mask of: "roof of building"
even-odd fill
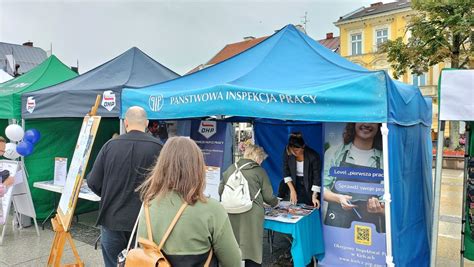
[[[47,53],[42,49],[37,47],[0,42],[0,69],[4,70],[12,76],[14,71],[10,66],[7,60],[6,55],[13,55],[16,64],[20,64],[19,73],[25,73],[27,72],[41,63],[47,58]]]
[[[336,37],[324,39],[318,40],[319,43],[334,52],[339,53],[340,42],[340,38],[341,37],[337,36]]]
[[[268,38],[270,36],[262,36],[264,37],[254,38],[252,37],[247,40],[242,41],[234,43],[228,44],[222,49],[212,58],[205,64],[201,64],[187,73],[192,73],[200,70],[206,67],[216,64],[234,56],[254,46]],[[338,52],[339,46],[339,37],[333,37],[333,38],[318,40],[318,42],[327,48],[334,52]]]
[[[387,12],[407,8],[412,6],[410,0],[398,0],[398,1],[387,3],[385,4],[381,2],[374,3],[367,7],[362,7],[346,15],[341,17],[337,22],[342,22],[354,19],[368,16]]]

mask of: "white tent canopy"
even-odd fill
[[[474,120],[474,70],[445,70],[442,74],[440,96],[440,120],[445,121],[451,120],[454,121],[470,121]]]
[[[12,79],[14,78],[3,70],[1,69],[0,69],[0,83],[3,83]]]
[[[432,233],[431,262],[431,266],[436,266],[436,261],[437,244],[439,221],[439,213],[441,186],[443,152],[445,121],[474,121],[474,70],[446,69],[441,72],[441,78],[439,86],[439,113],[437,149],[434,194],[433,229]],[[466,145],[464,174],[463,191],[463,198],[462,219],[463,217],[462,229],[464,229],[465,206],[466,192],[464,188],[467,180],[466,164],[467,164],[467,152],[469,136],[469,132],[466,132]],[[461,251],[464,251],[464,240],[462,236],[461,241]],[[461,252],[461,264],[463,261],[463,257]]]

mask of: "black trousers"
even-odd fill
[[[245,267],[258,267],[262,266],[262,265],[255,262],[251,260],[247,260],[249,259],[245,260]]]

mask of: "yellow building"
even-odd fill
[[[362,7],[340,18],[335,24],[340,29],[340,55],[368,69],[377,70],[386,70],[393,77],[389,62],[387,60],[387,55],[379,52],[379,45],[388,40],[393,40],[399,37],[403,37],[406,42],[409,36],[406,27],[415,11],[411,9],[411,5],[410,1],[403,0],[384,4],[380,2],[372,4],[368,7]],[[443,63],[430,68],[429,71],[419,76],[410,74],[410,71],[398,79],[402,82],[419,86],[423,95],[428,96],[433,98],[433,128],[437,129],[437,85],[440,72],[444,65]]]

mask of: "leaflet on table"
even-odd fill
[[[289,223],[294,223],[298,222],[301,218],[310,214],[314,209],[314,208],[304,204],[292,205],[287,201],[282,201],[279,206],[273,208],[269,207],[265,207],[265,219]]]

